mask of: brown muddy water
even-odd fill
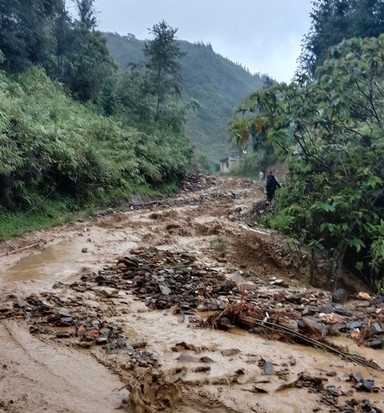
[[[96,227],[89,229],[85,227],[82,231],[70,233],[66,239],[51,244],[37,252],[32,252],[21,258],[13,265],[0,272],[0,281],[5,283],[20,282],[32,280],[47,280],[54,281],[60,279],[64,279],[70,276],[77,274],[82,267],[89,265],[95,265],[98,261],[101,265],[109,261],[113,263],[117,262],[113,258],[119,256],[128,250],[137,247],[138,238],[132,234],[128,235],[125,231],[116,231],[112,232],[105,228],[100,228]],[[109,245],[110,242],[112,252],[110,260],[103,259],[102,248],[106,249],[104,244]]]
[[[349,374],[359,371],[367,378],[374,378],[376,385],[384,390],[384,377],[382,373],[344,361],[340,357],[312,348],[274,341],[237,329],[224,332],[196,326],[192,316],[179,317],[170,310],[153,311],[129,291],[120,291],[110,299],[102,296],[99,290],[105,287],[92,287],[81,295],[68,287],[72,282],[78,282],[85,268],[88,273],[116,264],[117,259],[129,253],[130,249],[154,247],[168,251],[185,251],[192,253],[208,267],[216,269],[239,284],[250,283],[238,268],[240,263],[217,260],[208,245],[219,235],[228,237],[237,235],[243,243],[255,241],[249,234],[254,235],[267,242],[275,239],[272,233],[242,226],[228,218],[228,212],[234,211],[239,205],[245,212],[258,198],[250,183],[249,196],[223,202],[206,202],[202,208],[188,207],[156,212],[156,216],[150,211],[115,214],[91,223],[80,223],[38,235],[43,241],[55,238],[56,244],[49,242],[42,251],[28,250],[23,254],[14,253],[17,249],[4,259],[5,265],[0,271],[0,303],[12,305],[16,299],[23,300],[32,293],[44,295],[47,291],[63,303],[62,311],[75,312],[77,300],[81,298],[91,322],[102,318],[120,328],[126,338],[138,342],[146,342],[145,351],[155,355],[159,362],[157,369],[168,379],[169,387],[169,399],[180,396],[181,404],[160,411],[177,413],[308,413],[313,411],[328,412],[334,407],[317,402],[321,396],[303,388],[294,387],[279,391],[281,385],[294,383],[300,373],[323,377],[325,386],[333,385],[342,391],[352,391],[352,395],[344,398],[368,398],[380,408],[384,409],[383,392],[376,394],[358,394],[347,380]],[[46,335],[31,335],[23,319],[17,320],[2,319],[0,325],[0,413],[39,413],[46,411],[53,413],[111,413],[119,410],[134,413],[155,413],[150,402],[156,400],[155,388],[145,385],[144,375],[155,373],[144,369],[132,369],[128,354],[109,354],[100,346],[93,346],[89,349],[83,348],[78,337],[62,340]],[[145,388],[143,397],[148,404],[142,404],[138,398],[129,411],[124,401],[129,396],[126,383],[137,384],[137,389]],[[362,348],[355,348],[362,355],[383,365],[383,352]],[[284,276],[279,269],[256,262],[256,274]],[[263,360],[272,363],[275,373],[267,376],[261,364]],[[53,291],[52,286],[55,281],[62,281],[66,286]],[[208,369],[200,369],[208,366],[201,361],[202,357],[212,359]],[[6,303],[6,297],[11,294],[16,297]],[[327,377],[328,370],[336,372],[335,376]],[[250,248],[251,258],[254,265],[254,250]],[[30,245],[37,242],[31,233]],[[244,189],[244,183],[239,181],[239,188]],[[28,243],[19,243],[20,250]],[[233,354],[225,355],[227,351],[233,349]],[[75,302],[73,307],[65,305]],[[198,316],[208,316],[202,312]]]
[[[316,406],[320,395],[308,392],[305,388],[299,389],[295,388],[278,391],[281,385],[295,381],[300,372],[306,372],[314,376],[325,376],[327,371],[334,370],[338,373],[335,378],[326,379],[326,385],[344,386],[349,374],[360,371],[365,378],[372,378],[380,385],[384,384],[382,373],[344,362],[337,356],[325,353],[317,349],[267,340],[240,329],[233,329],[227,332],[189,327],[188,320],[182,321],[168,311],[151,311],[140,301],[131,301],[132,297],[127,293],[123,300],[130,303],[128,313],[118,318],[126,336],[132,339],[148,342],[148,350],[158,356],[162,370],[171,382],[175,370],[186,369],[181,392],[184,400],[178,408],[178,413],[220,413],[239,412],[308,413],[308,406]],[[0,361],[7,366],[12,376],[17,377],[24,391],[33,392],[47,405],[62,405],[66,412],[89,413],[94,411],[113,412],[129,394],[113,371],[117,370],[116,366],[108,371],[92,357],[73,348],[67,348],[54,343],[44,342],[30,334],[15,322],[2,321],[0,327],[0,339],[10,351]],[[45,280],[50,282],[76,273],[87,261],[87,254],[92,251],[92,247],[84,253],[84,238],[66,240],[50,246],[41,252],[22,259],[2,274],[2,281],[8,284],[32,280]],[[347,339],[338,339],[337,344],[347,346],[368,359],[377,359],[381,353],[365,348],[359,348]],[[261,359],[273,362],[276,374],[266,377],[258,364]],[[213,360],[209,372],[199,372],[200,358],[205,356]],[[380,393],[369,394],[370,400],[380,406],[384,406],[384,396]],[[189,343],[191,351],[174,352],[170,349],[181,342]],[[227,275],[238,283],[248,283],[239,270]],[[35,398],[25,401],[26,411],[38,413],[34,406]],[[196,357],[195,361],[185,363],[178,360],[182,353]],[[223,356],[223,350],[238,349],[239,353],[229,357]],[[367,396],[358,394],[353,397],[360,401]],[[140,412],[141,407],[137,405],[131,412]],[[254,392],[255,386],[266,393]],[[346,401],[351,397],[343,396],[339,399]],[[210,314],[198,313],[202,317]]]
[[[0,353],[0,362],[2,367],[0,376],[1,386],[1,400],[0,411],[39,413],[43,411],[50,411],[50,406],[56,406],[58,412],[67,412],[88,413],[98,411],[108,413],[115,412],[120,405],[123,398],[128,396],[128,392],[121,388],[121,383],[118,378],[97,362],[89,355],[80,353],[68,348],[45,343],[29,334],[29,332],[13,321],[0,321],[0,339],[2,346],[6,346],[7,350]]]
[[[77,269],[75,263],[81,264],[82,253],[81,253],[83,242],[75,239],[62,241],[54,245],[49,246],[37,254],[32,254],[21,259],[18,263],[2,272],[0,280],[6,283],[27,281],[31,280],[54,279],[75,273]],[[70,265],[68,269],[69,262]]]

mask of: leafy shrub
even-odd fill
[[[189,142],[183,133],[155,133],[151,135],[120,124],[116,120],[98,115],[91,104],[85,105],[74,102],[65,92],[62,86],[51,81],[42,70],[34,68],[15,79],[10,78],[0,72],[0,204],[7,208],[18,209],[28,209],[46,197],[63,196],[72,198],[78,205],[83,205],[93,199],[108,199],[110,195],[128,197],[132,187],[145,186],[154,186],[177,182],[187,169],[191,155],[191,148]]]

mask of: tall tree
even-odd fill
[[[56,39],[54,33],[56,18],[59,13],[62,13],[65,8],[64,0],[11,0],[0,0],[0,47],[6,59],[1,67],[12,72],[19,72],[34,64],[42,66],[50,73],[54,71],[55,61],[55,49]]]
[[[52,77],[58,81],[65,82],[69,65],[69,58],[74,40],[74,36],[73,25],[72,21],[66,9],[62,9],[58,14],[56,18],[55,27],[54,32],[56,40],[55,50],[56,64],[56,70]]]
[[[155,120],[159,118],[161,105],[169,96],[181,96],[181,66],[179,59],[185,55],[180,49],[175,36],[178,29],[172,28],[163,20],[159,23],[154,25],[150,30],[150,34],[154,35],[154,39],[145,43],[144,53],[147,60],[145,65],[148,77],[148,86],[151,92],[156,98]]]
[[[248,113],[250,121],[246,123],[234,122],[234,132],[252,132],[266,137],[284,157],[288,161],[289,174],[285,188],[281,189],[278,196],[277,213],[271,220],[275,227],[284,231],[291,237],[315,251],[327,251],[331,259],[331,276],[336,286],[339,269],[348,248],[354,249],[354,254],[363,252],[361,262],[357,263],[355,270],[364,274],[369,281],[384,279],[384,145],[383,141],[384,129],[384,34],[376,38],[354,38],[330,48],[325,63],[316,70],[314,80],[308,79],[304,88],[295,83],[278,85],[268,90],[264,90],[251,95],[241,108],[241,113]]]
[[[107,41],[102,32],[96,30],[96,22],[94,6],[94,0],[76,0],[79,18],[75,22],[72,37],[73,41],[71,47],[64,81],[68,84],[75,98],[84,101],[92,99],[97,100],[100,89],[104,80],[115,73],[117,69],[117,64],[111,56],[107,46]]]
[[[384,0],[318,0],[313,2],[313,9],[311,13],[311,27],[304,39],[302,52],[299,59],[300,67],[300,72],[313,76],[315,69],[323,63],[326,57],[327,51],[330,47],[339,43],[344,39],[348,39],[354,37],[377,37],[384,32]]]
[[[80,25],[85,29],[83,30],[90,31],[95,30],[96,26],[96,17],[94,11],[94,0],[76,0],[76,3],[78,11],[79,17],[79,21]]]

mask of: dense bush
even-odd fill
[[[91,104],[87,106],[75,102],[66,94],[61,85],[52,82],[41,70],[32,69],[15,79],[0,73],[0,129],[0,205],[7,208],[28,208],[49,194],[56,196],[64,195],[72,198],[78,205],[93,198],[106,199],[113,193],[119,192],[121,196],[129,196],[130,189],[139,185],[146,186],[161,182],[165,184],[176,181],[188,166],[190,154],[190,144],[183,134],[158,137],[149,135],[132,128],[123,127],[111,118],[107,118],[96,114]]]
[[[289,170],[286,187],[279,191],[275,214],[268,220],[271,225],[287,234],[297,242],[308,247],[314,252],[321,250],[329,254],[331,265],[330,279],[337,285],[339,269],[349,249],[359,255],[353,266],[354,271],[373,284],[384,277],[384,175],[383,171],[384,147],[383,139],[384,89],[384,35],[378,38],[350,39],[330,49],[323,65],[317,68],[314,79],[306,78],[302,84],[281,84],[251,95],[238,110],[247,115],[245,122],[234,119],[235,130],[241,138],[252,133],[274,145],[275,151],[288,162]],[[314,272],[312,281],[316,281]]]

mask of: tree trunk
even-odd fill
[[[343,242],[340,242],[335,249],[333,253],[331,265],[331,270],[330,279],[334,289],[335,291],[338,287],[339,277],[340,270],[344,257],[347,245]]]
[[[316,287],[318,286],[315,279],[315,271],[317,267],[316,256],[315,250],[313,247],[311,250],[310,270],[310,285]]]

